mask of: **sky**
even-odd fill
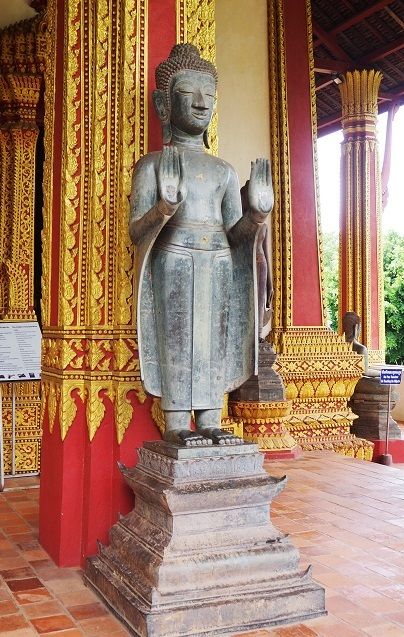
[[[318,139],[318,157],[320,192],[320,204],[322,227],[324,232],[339,231],[340,177],[340,145],[343,138],[341,130]],[[404,235],[404,105],[396,113],[393,124],[393,130],[391,168],[389,183],[389,196],[387,205],[383,213],[382,223],[383,231],[395,230]],[[378,135],[380,159],[380,166],[382,166],[387,118],[387,112],[378,117]]]

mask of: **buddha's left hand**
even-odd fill
[[[251,171],[248,190],[249,207],[252,211],[256,211],[262,214],[267,214],[273,209],[274,199],[271,174],[269,160],[260,158],[255,160],[255,162],[251,162]]]

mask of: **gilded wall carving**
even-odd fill
[[[0,31],[0,267],[0,320],[35,320],[33,283],[34,273],[34,214],[36,145],[38,137],[37,112],[42,88],[45,53],[44,45],[46,29],[46,15],[42,14],[33,19],[21,22]],[[17,473],[35,472],[39,470],[41,437],[40,416],[40,383],[29,382],[16,384],[16,430],[15,469]],[[12,468],[11,451],[11,385],[6,385],[2,387],[3,397],[4,445],[5,453],[5,472],[10,472]]]
[[[92,3],[88,0],[75,0],[66,5],[64,18],[66,32],[64,53],[63,76],[57,79],[64,95],[63,121],[59,130],[62,134],[61,197],[52,187],[56,170],[51,164],[55,149],[55,137],[47,131],[45,141],[47,161],[45,167],[44,271],[49,278],[43,285],[45,313],[43,361],[44,420],[52,431],[57,425],[63,440],[77,416],[86,422],[89,436],[92,440],[103,422],[108,407],[112,408],[115,416],[117,439],[121,442],[127,428],[133,420],[135,402],[146,399],[141,383],[136,340],[133,289],[133,251],[128,234],[129,197],[134,161],[146,151],[147,127],[146,122],[147,2],[142,0]],[[50,63],[46,75],[46,102],[50,107],[55,94],[54,68],[56,19],[63,19],[53,0],[48,7],[50,27],[48,45]],[[52,272],[52,245],[57,234],[57,225],[60,229],[59,268]],[[51,295],[49,277],[58,276],[59,299]],[[51,315],[57,314],[57,326],[51,326]],[[54,125],[49,114],[49,128]]]
[[[177,43],[189,42],[197,46],[201,52],[201,56],[215,64],[216,57],[215,28],[215,0],[176,0],[176,5]],[[217,132],[218,120],[218,115],[216,110],[213,115],[209,131],[210,152],[216,155],[218,154],[218,136]]]
[[[287,76],[284,35],[283,4],[282,0],[268,0],[268,9],[270,108],[271,156],[275,203],[272,215],[272,230],[273,272],[275,291],[273,305],[273,329],[278,330],[292,325],[293,290],[292,273],[292,226],[290,188],[290,173],[289,158],[290,154],[288,132],[287,87]]]

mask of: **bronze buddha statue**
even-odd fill
[[[223,395],[239,386],[255,372],[258,339],[255,249],[258,234],[273,206],[273,194],[269,162],[265,158],[252,162],[248,191],[248,207],[243,215],[237,175],[230,164],[206,152],[207,132],[214,108],[217,79],[216,67],[201,57],[195,46],[184,44],[173,47],[168,59],[158,66],[153,101],[163,128],[163,150],[145,155],[138,161],[134,172],[131,199],[130,235],[136,246],[138,343],[143,384],[148,393],[160,397],[166,423],[165,439],[176,444],[190,446],[212,444],[242,444],[240,439],[220,429]],[[190,430],[191,410],[195,413],[196,432]]]

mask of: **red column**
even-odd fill
[[[132,498],[117,467],[117,460],[131,466],[136,462],[136,449],[146,440],[161,437],[151,418],[151,399],[145,397],[140,384],[132,285],[133,250],[128,234],[128,198],[134,162],[144,152],[161,144],[160,125],[151,115],[147,99],[154,86],[154,68],[175,42],[176,0],[151,0],[140,8],[136,0],[115,0],[94,19],[95,4],[90,0],[82,0],[78,3],[50,0],[48,9],[51,31],[57,44],[48,57],[56,60],[47,71],[45,138],[46,156],[45,171],[43,311],[44,325],[42,398],[43,402],[43,429],[40,506],[40,542],[57,563],[66,566],[78,565],[89,555],[96,553],[96,541],[106,542],[109,529],[121,513],[126,513],[132,507]]]
[[[378,159],[378,150],[376,134],[377,110],[377,96],[381,80],[381,74],[373,70],[356,71],[347,73],[340,87],[342,103],[342,120],[344,139],[342,144],[341,165],[341,183],[340,304],[340,320],[347,311],[354,311],[361,317],[362,331],[360,339],[369,349],[369,362],[382,362],[384,358],[384,328],[383,285],[381,239],[381,180]]]
[[[283,8],[285,39],[285,77],[287,97],[287,112],[289,148],[292,272],[292,326],[323,326],[323,313],[319,256],[319,245],[314,154],[313,146],[315,142],[316,126],[314,106],[312,98],[311,53],[311,44],[309,37],[310,18],[306,0],[283,0]]]

